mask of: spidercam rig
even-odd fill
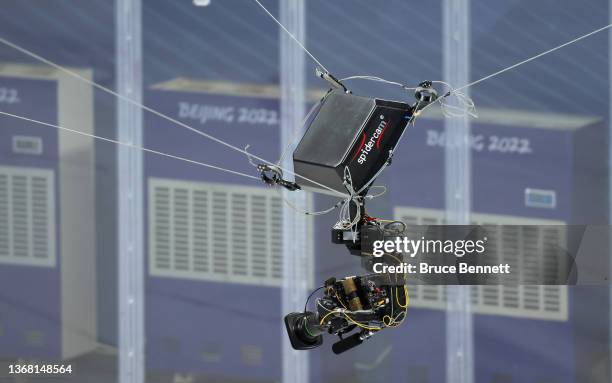
[[[412,104],[355,95],[331,74],[318,70],[317,75],[329,82],[332,86],[307,118],[304,134],[293,153],[295,181],[284,180],[281,168],[264,164],[257,166],[262,180],[268,185],[278,185],[292,191],[307,189],[323,193],[338,192],[347,196],[341,203],[345,214],[331,229],[333,243],[344,244],[351,254],[361,255],[363,237],[372,234],[383,234],[392,229],[388,224],[366,215],[365,202],[373,182],[386,166],[390,164],[397,145],[405,130],[423,108],[435,101],[438,96],[430,81],[421,82],[415,91],[416,101]],[[339,280],[330,277],[320,289],[324,290],[323,296],[317,299],[317,310],[313,312],[290,313],[284,319],[292,346],[299,350],[314,348],[322,345],[322,334],[326,332],[337,335],[341,338],[332,348],[335,353],[341,353],[360,344],[384,328],[397,327],[405,318],[408,301],[405,277],[369,274],[364,276],[350,277]]]

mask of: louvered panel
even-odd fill
[[[9,203],[9,182],[8,175],[0,172],[0,260],[9,258],[11,251],[11,243],[10,239],[11,235],[9,213],[10,204]]]
[[[48,255],[50,250],[48,237],[49,233],[49,226],[54,224],[49,221],[48,191],[48,182],[47,178],[38,176],[33,176],[30,181],[30,205],[31,227],[31,254],[34,258],[45,259]]]
[[[471,290],[472,311],[476,313],[515,316],[529,318],[557,320],[568,320],[568,305],[567,286],[551,286],[535,285],[542,277],[552,279],[565,271],[559,269],[560,265],[557,259],[556,247],[565,245],[566,237],[563,222],[497,215],[475,213],[471,215],[474,224],[487,226],[487,256],[491,264],[508,263],[513,270],[520,269],[522,280],[512,280],[517,285],[492,286],[474,286]],[[411,306],[418,307],[445,309],[446,291],[444,286],[421,285],[410,285]],[[431,225],[444,224],[443,211],[431,209],[396,207],[394,217],[408,224]],[[417,233],[409,232],[410,236],[421,237]],[[540,270],[544,275],[537,274]]]
[[[250,250],[251,252],[251,271],[254,277],[264,277],[268,274],[267,260],[269,252],[268,251],[268,242],[267,232],[269,229],[267,226],[268,222],[267,217],[267,205],[266,201],[267,197],[262,195],[253,195],[251,198],[251,229],[252,233]],[[275,228],[280,231],[282,227]]]
[[[234,194],[230,197],[232,198],[231,209],[231,219],[232,223],[231,227],[232,243],[232,269],[234,274],[244,276],[249,275],[248,242],[249,235],[248,230],[248,220],[247,211],[248,197],[244,194]]]
[[[210,268],[210,256],[209,243],[210,239],[209,235],[210,227],[208,217],[210,213],[209,200],[209,192],[202,190],[193,190],[193,200],[192,213],[193,225],[191,225],[192,235],[193,257],[193,270],[196,272],[209,272]]]
[[[38,266],[55,266],[56,262],[55,235],[55,196],[53,171],[35,168],[10,167],[2,166],[0,170],[0,263],[5,263]]]
[[[11,178],[11,184],[12,188],[11,193],[12,197],[11,204],[11,210],[13,229],[13,257],[23,258],[27,257],[29,252],[29,235],[28,220],[29,216],[28,211],[28,180],[26,176],[14,174]]]
[[[173,191],[172,205],[173,203],[173,230],[172,234],[174,238],[173,245],[173,269],[187,271],[190,267],[189,263],[190,241],[189,223],[190,217],[190,204],[189,191],[183,188],[178,188]]]
[[[283,270],[282,253],[282,231],[270,231],[270,246],[271,256],[270,260],[271,264],[271,274],[273,278],[281,279]],[[270,199],[271,203],[271,207],[270,210],[272,226],[277,227],[282,227],[282,202],[280,198]],[[302,269],[305,270],[309,270],[308,265]],[[310,238],[310,232],[307,238]]]
[[[149,182],[149,267],[151,275],[229,282],[279,286],[282,281],[282,224],[283,206],[281,198],[265,189],[241,186],[151,178]],[[306,272],[311,265],[305,265]]]
[[[222,191],[212,191],[212,213],[211,217],[212,231],[212,236],[211,240],[213,257],[212,268],[212,272],[216,275],[221,275],[228,274],[228,263],[230,239],[228,220],[229,205],[227,193]]]
[[[167,269],[171,267],[171,255],[172,237],[170,233],[172,229],[172,219],[170,204],[170,197],[171,193],[169,188],[162,187],[155,189],[155,194],[153,197],[153,202],[156,206],[155,216],[151,218],[156,221],[154,237],[155,239],[156,257],[151,261],[154,262],[156,267],[162,269]]]

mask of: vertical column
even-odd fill
[[[144,383],[144,293],[143,280],[144,276],[143,223],[143,171],[142,152],[124,147],[118,147],[118,220],[117,225],[118,229],[119,319],[119,383]],[[116,58],[117,92],[121,95],[138,102],[142,102],[142,49],[141,26],[141,0],[116,0]],[[142,146],[142,109],[132,104],[118,100],[117,115],[118,138],[121,142]]]
[[[471,205],[471,156],[469,142],[470,128],[468,118],[445,119],[445,131],[447,142],[445,153],[445,183],[447,224],[469,224]],[[447,286],[446,333],[447,349],[446,382],[451,383],[466,383],[474,381],[473,370],[473,350],[472,317],[470,309],[470,286]],[[443,68],[445,81],[456,86],[460,86],[469,83],[469,46],[469,0],[443,0]]]
[[[307,230],[305,216],[284,205],[283,216],[283,262],[282,315],[302,310],[308,293],[311,269],[309,263],[306,240]],[[305,83],[304,76],[304,54],[300,47],[284,32],[280,30],[281,90],[281,152],[292,135],[293,130],[302,123],[305,111],[304,106]],[[282,333],[283,383],[300,383],[309,381],[309,362],[308,353],[296,351],[292,349],[283,324]],[[280,0],[280,22],[301,42],[305,43],[305,5],[303,0]],[[283,191],[283,196],[299,209],[307,210],[307,197],[305,192],[293,192]],[[280,165],[289,170],[293,169],[292,157],[289,153]],[[288,152],[292,153],[293,147]]]
[[[612,147],[612,29],[609,29],[608,55],[609,59],[609,70],[608,74],[609,80],[609,85],[608,104],[610,109],[608,134],[609,140],[609,144],[608,148],[609,152],[609,187],[608,191],[609,195],[609,221],[608,225],[612,225]],[[610,376],[612,381],[612,284],[610,284],[609,291],[610,301],[609,305],[610,315],[610,336],[608,341],[610,349]],[[608,3],[609,13],[609,22],[612,23],[612,0]],[[609,266],[609,272],[612,276],[612,253],[610,253]]]

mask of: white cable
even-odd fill
[[[293,210],[299,213],[307,215],[317,216],[326,214],[334,210],[340,206],[344,201],[345,200],[341,200],[329,208],[319,211],[308,211],[297,207],[291,202],[286,198],[282,197],[286,205],[290,207]],[[280,189],[276,189],[281,195],[282,195],[282,191]]]
[[[282,197],[286,205],[290,207],[293,210],[299,213],[307,215],[318,216],[322,215],[327,214],[341,206],[342,204],[347,203],[345,199],[339,201],[332,206],[326,209],[318,211],[308,211],[297,207],[291,202],[287,198]],[[381,188],[384,190],[374,195],[367,194],[364,198],[371,199],[377,198],[383,195],[387,192],[387,187],[383,185],[376,185],[371,188]],[[278,190],[282,195],[282,191],[279,189],[275,189]]]
[[[345,166],[344,171],[344,185],[349,193],[349,195],[340,209],[340,213],[339,222],[344,230],[350,229],[353,236],[353,241],[356,241],[356,235],[357,225],[361,219],[361,210],[360,206],[361,202],[358,192],[355,191],[353,186],[351,174],[348,166]],[[356,211],[354,219],[352,221],[350,207],[352,201],[356,206]]]
[[[552,48],[533,56],[519,62],[474,81],[450,91],[451,94],[460,94],[459,98],[468,97],[460,91],[492,78],[532,61],[572,44],[608,29],[612,27],[612,23],[602,27]],[[359,78],[369,79],[375,81],[380,81],[397,84],[397,83],[392,82],[372,76],[352,76],[345,79]],[[426,106],[421,112],[437,102],[444,103],[441,99],[445,97],[441,96],[433,103]]]
[[[442,112],[445,116],[453,118],[458,117],[462,117],[466,115],[470,115],[476,118],[478,117],[474,112],[475,107],[473,101],[466,95],[462,92],[456,90],[449,84],[443,81],[432,81],[432,83],[441,84],[447,88],[444,92],[440,92],[439,102]],[[405,90],[416,90],[418,87],[409,87],[401,83],[387,80],[378,76],[362,75],[344,77],[341,81],[344,81],[358,79],[379,82],[400,87]],[[453,105],[442,99],[450,96],[454,96],[458,105]],[[418,114],[410,120],[414,124]],[[415,109],[418,110],[419,101]]]
[[[119,99],[125,101],[157,116],[195,133],[227,147],[231,149],[256,159],[268,165],[274,165],[273,163],[266,160],[228,143],[211,135],[194,128],[184,123],[145,105],[130,98],[122,95],[71,70],[60,65],[20,46],[0,37],[0,43],[10,47],[35,59],[59,70],[75,78],[107,93],[113,95]],[[327,186],[290,171],[279,166],[280,169],[289,174],[292,174],[330,191],[338,195],[344,196],[344,194]]]
[[[579,41],[586,38],[610,28],[612,24],[609,24],[605,26],[600,28],[581,36],[562,44],[543,52],[498,71],[481,78],[477,80],[460,87],[455,90],[460,91],[464,89],[472,86],[515,68],[548,54]]]
[[[294,128],[287,143],[282,152],[276,165],[280,165],[283,160],[288,152],[289,148],[293,145],[294,140],[298,133],[304,126],[314,111],[319,105],[319,102],[314,104],[306,115],[302,122],[302,124]]]
[[[446,82],[442,81],[432,81],[432,84],[440,84],[446,88],[443,92],[440,92],[440,96],[437,100],[440,104],[441,110],[444,116],[452,118],[460,118],[469,115],[475,118],[478,117],[475,111],[475,104],[471,98],[464,93],[457,89],[453,88],[453,86]],[[450,96],[454,97],[458,105],[453,105],[445,100]]]
[[[128,143],[115,140],[108,138],[86,133],[61,126],[52,124],[17,115],[1,111],[0,110],[0,115],[8,116],[22,120],[46,126],[92,138],[139,150],[174,159],[197,165],[206,167],[240,176],[258,180],[258,177],[212,165],[165,153]]]
[[[339,81],[345,81],[357,79],[372,81],[380,82],[392,85],[398,86],[404,89],[405,90],[414,90],[417,88],[415,87],[408,87],[404,84],[398,82],[392,81],[387,80],[377,76],[363,75],[359,75],[355,76],[350,76],[342,79]]]
[[[377,198],[383,195],[387,192],[387,187],[383,185],[374,185],[370,187],[373,188],[380,188],[384,189],[382,191],[378,193],[373,195],[369,194],[364,197],[364,198],[371,199]]]
[[[280,27],[303,49],[305,53],[306,53],[323,69],[328,73],[330,73],[326,67],[312,54],[308,50],[282,23],[265,8],[258,0],[254,0]]]
[[[356,194],[359,194],[368,188],[377,178],[384,170],[389,164],[389,163],[388,159],[381,167],[374,176],[372,176],[368,182],[362,186],[362,188],[357,191]],[[399,143],[399,139],[398,142],[395,146]],[[401,135],[400,138],[401,140]]]
[[[213,136],[191,127],[175,119],[111,90],[68,69],[11,42],[3,38],[0,38],[1,43],[55,68],[90,85],[110,94],[122,100],[137,106],[155,115],[212,140],[229,148],[257,159],[269,165],[275,165],[270,162],[259,157],[248,153],[243,150]],[[518,67],[536,59],[610,28],[612,24],[607,25],[536,55],[453,90],[451,94],[455,93]],[[253,0],[317,63],[317,64],[329,73],[326,67],[309,52],[304,45],[275,18],[258,0]],[[284,171],[307,180],[336,194],[345,195],[327,186],[294,173],[294,172],[281,168]],[[441,99],[446,97],[439,97],[436,101],[423,108],[421,112],[437,102],[445,103]],[[388,81],[372,76],[359,76],[362,77],[368,77],[377,81],[383,80],[384,83]],[[164,155],[165,154],[157,152],[156,154]],[[26,119],[23,117],[19,116],[18,118]],[[4,113],[6,116],[11,114]]]

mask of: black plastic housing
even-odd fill
[[[332,345],[332,351],[336,354],[340,354],[353,348],[363,343],[360,333],[356,333],[352,335],[341,340],[337,342]]]
[[[293,154],[294,168],[296,173],[345,194],[346,190],[343,184],[345,166],[350,170],[354,190],[358,191],[373,177],[389,158],[412,115],[413,109],[409,104],[353,95],[337,90],[332,90],[323,99],[306,124],[306,131]],[[317,191],[328,192],[319,186],[296,175],[296,182],[303,187],[319,189]]]
[[[287,331],[292,347],[296,350],[301,350],[312,349],[320,346],[323,342],[323,338],[319,331],[315,337],[311,336],[304,330],[304,325],[311,325],[316,327],[316,317],[314,313],[310,312],[302,313],[290,313],[285,316],[284,320]],[[313,322],[305,324],[304,321]]]

